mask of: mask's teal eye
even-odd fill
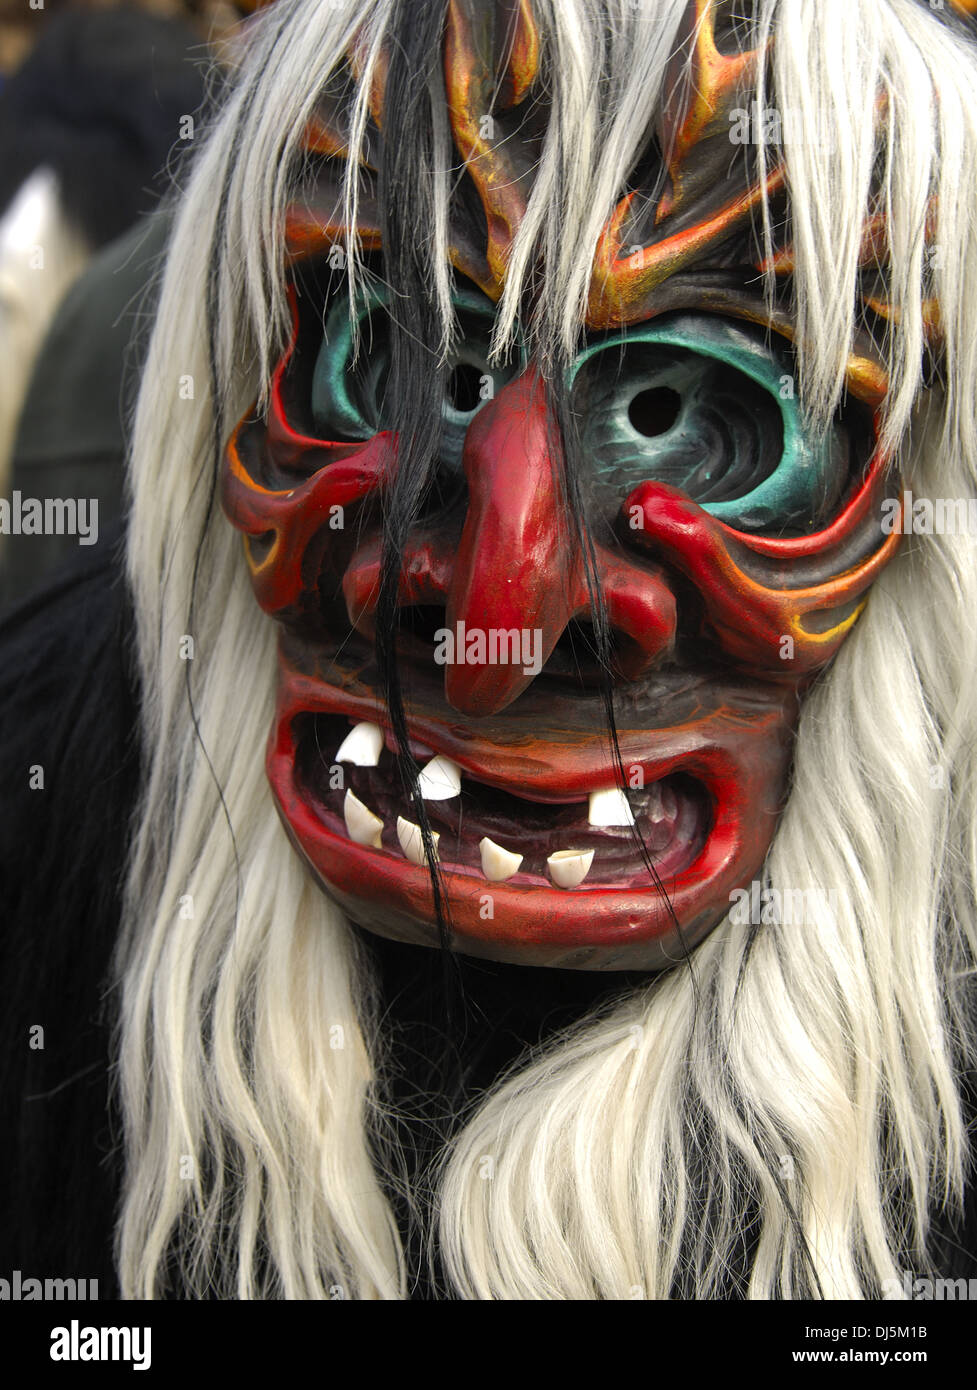
[[[340,294],[329,314],[313,371],[311,401],[314,429],[320,438],[346,440],[366,440],[387,427],[385,407],[390,358],[389,323],[386,312],[387,296],[383,291],[369,290],[352,320],[346,298]],[[354,330],[359,340],[359,350],[354,353]]]
[[[324,336],[313,371],[311,404],[315,429],[320,438],[364,441],[382,430],[397,428],[389,395],[390,332],[386,293],[372,290],[356,318],[360,349],[354,355],[353,334],[346,299],[335,304],[327,319]],[[489,365],[490,342],[495,310],[490,301],[463,289],[452,297],[459,328],[457,345],[448,364],[442,410],[442,462],[460,467],[465,435],[474,415],[514,376],[518,368]]]
[[[572,404],[577,417],[591,485],[598,501],[613,510],[642,481],[661,481],[679,489],[724,523],[743,530],[767,530],[780,535],[809,532],[825,525],[849,480],[849,451],[846,431],[836,426],[820,441],[808,436],[794,389],[793,369],[787,354],[778,354],[746,330],[717,319],[686,316],[656,322],[590,346],[580,354],[571,368]]]

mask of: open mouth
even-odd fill
[[[436,841],[437,858],[445,871],[485,883],[504,883],[513,888],[561,888],[568,892],[649,887],[651,880],[640,842],[664,885],[684,873],[699,855],[709,835],[713,819],[711,799],[704,785],[689,774],[675,772],[624,792],[610,779],[581,798],[579,790],[562,797],[551,791],[545,799],[527,797],[524,788],[495,784],[473,775],[446,755],[418,746],[412,749],[421,767],[419,787]],[[295,719],[296,784],[327,830],[357,845],[372,848],[428,872],[417,811],[400,781],[394,752],[380,726],[334,714],[307,713]]]
[[[748,702],[739,688],[661,678],[648,708],[630,709],[617,730],[628,794],[621,790],[599,721],[580,717],[581,707],[533,684],[516,713],[471,724],[437,703],[434,693],[413,686],[409,745],[436,848],[452,948],[465,954],[518,964],[573,969],[660,970],[682,959],[728,911],[731,890],[757,876],[782,806],[793,694],[777,686]],[[329,896],[355,925],[391,939],[438,948],[442,944],[440,918],[415,803],[401,781],[393,737],[381,713],[372,667],[344,649],[344,662],[333,661],[328,682],[298,642],[280,651],[281,673],[276,714],[266,754],[267,773],[286,831]]]

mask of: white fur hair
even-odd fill
[[[442,1159],[438,1239],[455,1295],[479,1300],[722,1296],[751,1231],[748,1297],[875,1297],[906,1270],[932,1270],[931,1215],[959,1207],[969,1166],[958,1071],[971,1055],[977,849],[977,539],[914,536],[874,587],[865,613],[802,712],[791,797],[767,862],[766,882],[789,890],[832,890],[809,926],[720,924],[691,959],[526,1058],[484,1097]],[[285,334],[281,220],[303,123],[356,27],[370,25],[364,92],[393,0],[281,0],[262,17],[245,68],[181,202],[134,430],[129,573],[137,614],[146,780],[135,831],[120,957],[119,1075],[128,1158],[117,1254],[124,1295],[149,1298],[169,1289],[234,1297],[404,1297],[407,1286],[400,1239],[374,1163],[395,1164],[375,1086],[385,1062],[371,980],[350,927],[313,882],[281,830],[262,766],[276,679],[274,625],[256,608],[237,535],[212,504],[219,453],[214,430],[226,432],[267,380]],[[879,142],[874,123],[877,90],[887,89],[886,189],[898,322],[888,346],[893,376],[887,428],[918,494],[969,498],[977,480],[977,239],[974,235],[977,59],[969,45],[914,1],[760,0],[757,30],[775,34],[772,80],[777,101],[838,134],[829,150],[788,145],[805,401],[822,420],[837,406],[853,326],[858,235]],[[523,282],[542,248],[548,268],[544,299],[554,345],[576,339],[595,238],[648,131],[685,0],[535,0],[552,76],[553,114],[528,215],[517,237],[497,328],[500,346],[514,329]],[[945,387],[922,392],[922,296],[933,274],[947,344]],[[937,260],[927,263],[922,226],[935,194]],[[216,325],[207,333],[208,288],[216,291]]]

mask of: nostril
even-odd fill
[[[597,688],[600,683],[601,667],[599,643],[594,625],[588,620],[572,620],[563,631],[543,669],[542,674],[564,680],[571,677],[587,688]],[[607,657],[612,679],[616,681],[632,679],[631,674],[639,660],[646,665],[644,654],[639,652],[638,645],[627,634],[612,626],[610,630]]]
[[[433,648],[437,640],[435,633],[446,629],[446,618],[444,606],[424,604],[415,604],[401,607],[399,611],[399,629],[400,635],[415,644]]]
[[[670,388],[659,387],[642,390],[633,397],[628,408],[629,421],[634,429],[643,436],[654,437],[666,433],[674,426],[681,410],[682,400],[680,395]]]
[[[403,659],[417,666],[427,668],[431,662],[438,666],[454,663],[455,656],[453,643],[446,646],[445,635],[448,629],[445,607],[439,604],[419,603],[401,605],[398,612],[397,647]]]

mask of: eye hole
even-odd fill
[[[723,522],[738,529],[785,536],[803,534],[823,528],[847,486],[852,472],[849,431],[837,422],[823,439],[810,436],[793,390],[794,366],[786,347],[777,349],[746,327],[712,316],[674,315],[594,343],[581,352],[570,370],[571,403],[578,419],[589,490],[600,509],[611,516],[640,482],[655,481],[677,488]]]
[[[359,345],[356,351],[346,299],[340,298],[329,313],[313,369],[311,387],[311,412],[314,429],[319,438],[347,441],[366,440],[383,430],[397,427],[388,393],[390,353],[390,324],[386,297],[382,290],[373,290],[356,317]],[[466,433],[473,415],[515,375],[518,365],[489,365],[495,308],[487,298],[461,288],[453,298],[459,332],[457,348],[446,374],[442,415],[441,461],[453,470],[460,467]]]
[[[470,414],[477,410],[483,402],[481,393],[484,370],[473,363],[465,361],[457,363],[451,370],[446,385],[446,398],[450,406],[460,414]]]
[[[633,428],[640,434],[647,437],[655,437],[666,433],[676,424],[683,402],[677,392],[669,388],[649,388],[640,391],[633,397],[628,408],[628,417]]]

